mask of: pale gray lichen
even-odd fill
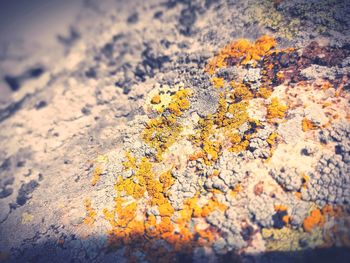
[[[349,140],[350,130],[350,124],[345,122],[338,122],[330,129],[324,130],[319,133],[319,140],[323,143],[334,146],[334,153],[325,153],[321,155],[316,167],[316,172],[309,174],[310,179],[307,183],[307,187],[301,190],[303,200],[310,200],[315,201],[321,205],[330,203],[337,204],[350,204],[350,179],[348,175],[350,174],[350,144]]]
[[[285,189],[289,191],[296,191],[300,190],[301,187],[303,182],[303,179],[300,172],[299,172],[297,168],[291,167],[283,167],[279,169],[274,168],[270,171],[270,175]]]
[[[263,227],[272,227],[273,223],[272,216],[275,212],[274,205],[274,200],[269,196],[264,194],[259,196],[258,196],[254,199],[249,201],[248,205],[248,209],[250,213],[251,220],[256,223]]]
[[[350,174],[350,168],[349,164],[344,162],[341,156],[336,154],[332,155],[327,154],[323,154],[320,159],[317,165],[315,174],[314,172],[309,174],[310,179],[307,183],[307,187],[301,190],[303,200],[308,200],[316,201],[318,204],[323,205],[330,203],[337,204],[348,204],[350,201],[350,179],[348,175]]]

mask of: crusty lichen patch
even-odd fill
[[[275,97],[271,99],[271,103],[267,106],[267,119],[271,120],[278,119],[283,119],[285,116],[286,112],[288,108],[286,105],[281,104],[277,98]]]
[[[264,55],[274,47],[276,46],[277,42],[273,37],[267,36],[261,36],[256,42],[252,43],[246,39],[242,39],[234,41],[227,45],[222,49],[219,52],[214,58],[210,60],[205,69],[209,74],[213,74],[217,68],[221,68],[227,66],[231,59],[239,62],[239,64],[244,65],[250,62],[255,63],[261,60]]]
[[[88,225],[92,225],[94,224],[97,213],[96,212],[92,206],[92,203],[90,199],[86,199],[84,203],[85,203],[86,212],[86,216],[83,222],[84,224]]]
[[[114,198],[113,208],[104,208],[103,215],[110,225],[109,246],[118,249],[123,247],[125,256],[132,261],[137,260],[135,255],[143,254],[142,259],[152,262],[162,260],[167,262],[174,260],[179,252],[192,255],[199,247],[220,253],[236,249],[245,250],[256,236],[262,238],[266,250],[301,250],[300,240],[307,240],[310,248],[324,244],[323,239],[330,229],[324,230],[327,222],[332,222],[336,217],[332,209],[313,204],[310,211],[304,208],[299,212],[298,202],[302,202],[302,192],[308,187],[310,178],[304,170],[280,168],[275,162],[283,163],[282,157],[287,159],[286,164],[299,163],[283,155],[286,129],[290,124],[297,126],[302,136],[314,136],[306,131],[316,130],[316,124],[305,117],[290,121],[296,109],[306,116],[314,116],[308,112],[304,113],[290,90],[283,89],[284,82],[288,86],[288,78],[283,70],[274,70],[274,60],[279,56],[294,56],[294,49],[278,49],[276,40],[269,36],[263,36],[254,42],[244,39],[234,41],[220,50],[216,56],[208,62],[204,73],[211,76],[210,89],[218,94],[217,108],[212,114],[199,115],[191,103],[196,96],[196,89],[180,85],[156,87],[146,96],[144,108],[147,114],[142,120],[142,128],[137,147],[125,149],[120,171],[115,175]],[[251,75],[234,79],[220,75],[219,70],[238,66]],[[250,196],[250,187],[245,179],[256,181],[255,177],[273,175],[265,185],[259,181]],[[90,225],[95,221],[96,213],[91,203],[86,203],[87,215],[85,222]],[[94,186],[102,173],[97,166],[93,178]],[[244,220],[235,209],[237,204],[244,212]],[[236,166],[229,164],[237,160],[243,163]],[[249,204],[244,203],[246,199],[251,200]],[[324,107],[332,107],[333,103]],[[292,176],[284,178],[286,174]],[[268,78],[273,73],[272,79]]]
[[[180,134],[183,128],[181,124],[179,123],[178,118],[183,115],[184,111],[188,110],[190,105],[189,98],[191,95],[191,90],[182,88],[177,91],[171,96],[171,100],[167,106],[167,107],[163,109],[161,114],[157,117],[148,121],[142,135],[143,140],[150,146],[156,150],[157,154],[156,159],[161,161],[162,157],[162,153],[167,149],[175,142],[179,139]]]

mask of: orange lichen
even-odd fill
[[[324,102],[323,104],[322,102],[322,107],[323,109],[328,107],[332,105],[332,103],[330,102]]]
[[[235,100],[238,101],[244,100],[248,100],[253,98],[253,94],[252,93],[246,85],[242,83],[232,82],[231,83],[231,84],[233,88],[233,95]]]
[[[267,106],[267,119],[270,120],[277,119],[281,119],[285,117],[285,114],[288,108],[286,105],[282,105],[276,97],[275,97],[271,99],[271,103]]]
[[[302,129],[305,133],[306,132],[310,130],[314,130],[318,128],[318,127],[315,123],[310,120],[306,118],[305,117],[302,121]]]
[[[199,229],[196,225],[195,228],[195,230],[199,237],[198,239],[198,243],[202,246],[209,245],[217,239],[218,235],[218,233],[214,230],[210,228],[203,229]]]
[[[294,193],[296,198],[299,199],[301,199],[302,194],[300,193],[302,192],[296,192]]]
[[[92,186],[95,186],[99,180],[102,173],[102,171],[101,167],[96,167],[93,173],[92,180],[91,182]]]
[[[223,212],[227,209],[227,206],[221,203],[217,200],[215,198],[211,198],[208,203],[202,207],[201,217],[206,217],[212,212],[217,209]]]
[[[275,211],[281,212],[282,211],[286,211],[289,209],[284,205],[275,205],[274,207]]]
[[[284,205],[275,205],[274,208],[275,211],[278,212],[285,212],[287,213],[288,208]],[[290,216],[287,214],[282,217],[282,220],[287,226],[290,220]]]
[[[95,218],[97,213],[96,212],[92,207],[92,204],[90,199],[86,199],[85,202],[84,202],[87,215],[84,220],[83,223],[87,225],[91,225],[95,222]]]
[[[290,216],[288,215],[286,215],[282,217],[282,221],[287,225],[288,225],[290,220]]]
[[[135,214],[136,210],[125,207],[121,206],[121,199],[116,199],[116,209],[115,213],[118,214],[117,221],[112,213],[105,209],[105,213],[107,220],[109,217],[111,224],[115,226],[111,233],[110,241],[113,246],[133,244],[133,249],[139,248],[143,251],[148,251],[147,256],[148,260],[155,261],[160,261],[157,257],[165,255],[164,261],[171,261],[171,255],[179,251],[186,252],[191,252],[195,246],[202,245],[211,245],[217,238],[217,231],[213,228],[199,229],[196,227],[190,231],[189,223],[192,217],[200,217],[202,213],[207,214],[216,209],[224,210],[226,208],[216,200],[210,200],[208,204],[202,208],[197,205],[197,195],[185,201],[183,209],[178,212],[178,217],[174,224],[170,218],[174,213],[172,206],[168,203],[157,207],[161,216],[159,224],[154,215],[145,216],[144,223],[136,220]],[[151,244],[157,240],[165,240],[171,247],[166,249],[159,244],[155,251]],[[127,255],[133,251],[129,249]],[[120,210],[126,208],[126,212]],[[137,236],[140,240],[137,241]]]
[[[311,232],[314,228],[323,224],[324,222],[324,217],[319,209],[313,209],[308,217],[304,219],[303,223],[303,227],[306,232]]]
[[[198,151],[196,152],[189,157],[189,161],[193,161],[198,159],[206,157],[205,156],[205,155],[203,151]]]
[[[159,104],[161,102],[161,98],[158,94],[154,96],[151,98],[151,104]]]
[[[326,81],[322,84],[322,90],[326,90],[334,87],[332,85],[330,82]]]
[[[163,240],[172,246],[172,251],[166,250],[161,247],[157,247],[157,253],[147,254],[147,256],[153,259],[163,253],[167,254],[167,259],[170,260],[169,254],[179,251],[185,251],[193,249],[193,244],[201,245],[200,241],[195,238],[195,233],[189,229],[189,224],[192,218],[206,216],[216,209],[223,211],[227,208],[215,199],[209,200],[207,204],[202,207],[198,206],[198,192],[195,197],[185,200],[184,202],[183,209],[176,212],[165,195],[166,191],[170,188],[173,183],[171,171],[167,171],[160,174],[159,180],[153,170],[153,163],[149,161],[145,156],[138,161],[128,153],[126,153],[126,160],[123,164],[125,170],[133,170],[136,180],[124,179],[120,176],[116,185],[117,194],[121,191],[136,198],[144,198],[147,196],[135,196],[135,190],[138,184],[147,192],[149,206],[157,206],[159,214],[161,218],[159,224],[153,215],[146,216],[145,212],[141,212],[144,222],[141,221],[141,217],[136,217],[138,209],[136,202],[126,202],[126,198],[118,196],[115,200],[115,209],[111,211],[105,208],[104,212],[105,218],[109,221],[112,227],[109,240],[111,246],[116,246],[132,244],[136,243],[141,245],[140,249],[150,249],[145,245],[150,239],[155,240]],[[205,244],[214,240],[208,231],[201,233],[206,240]],[[173,223],[172,219],[176,213],[177,218]],[[138,237],[140,240],[134,240]],[[178,230],[175,232],[176,226]]]
[[[251,43],[248,39],[240,39],[236,41],[232,42],[224,47],[214,58],[210,60],[206,66],[205,70],[210,74],[214,74],[217,68],[221,68],[227,66],[227,60],[232,59],[237,60],[239,64],[244,65],[250,62],[256,63],[256,62],[261,60],[270,50],[276,46],[277,42],[273,37],[267,36],[261,36],[255,43]]]
[[[274,208],[275,211],[278,212],[287,212],[288,208],[284,205],[275,205]],[[287,225],[288,225],[290,220],[290,216],[287,214],[282,217],[282,221]]]

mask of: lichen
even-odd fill
[[[292,49],[275,49],[277,42],[273,37],[263,36],[253,43],[245,39],[235,41],[224,47],[205,67],[208,89],[218,98],[210,114],[200,114],[193,102],[199,97],[199,88],[186,88],[179,86],[173,89],[160,87],[151,91],[146,100],[145,106],[148,119],[142,123],[144,127],[141,133],[141,148],[126,150],[122,165],[122,170],[116,177],[114,207],[103,211],[105,218],[111,225],[109,245],[117,248],[124,247],[124,253],[130,259],[136,259],[132,256],[139,251],[143,254],[143,260],[153,262],[162,259],[167,262],[172,260],[176,253],[193,253],[195,249],[201,246],[213,248],[217,252],[224,247],[230,250],[237,247],[242,249],[251,238],[251,234],[241,234],[242,221],[230,205],[241,200],[241,196],[247,193],[241,189],[246,186],[242,180],[250,175],[248,171],[227,165],[227,158],[233,158],[244,165],[245,161],[255,160],[258,167],[266,168],[266,162],[273,154],[278,145],[284,138],[276,132],[280,123],[285,119],[288,108],[276,97],[270,98],[272,94],[279,94],[273,89],[288,78],[288,72],[281,70],[282,66],[274,67],[276,60],[283,56],[291,57],[295,55]],[[308,237],[313,245],[322,243],[322,232],[319,228],[328,217],[334,217],[335,212],[332,208],[315,209],[304,219],[309,207],[305,208],[301,213],[294,213],[294,208],[284,203],[275,205],[271,200],[287,200],[272,197],[272,193],[268,196],[262,184],[254,193],[259,201],[249,206],[250,223],[263,226],[262,235],[266,243],[267,250],[282,250],[292,247],[297,250],[301,249],[300,240]],[[299,172],[289,181],[278,180],[279,174],[273,175],[273,170],[271,175],[282,187],[281,191],[289,189],[293,201],[301,202],[303,192],[311,183]],[[219,69],[234,66],[240,67],[250,76],[236,79]],[[261,114],[255,114],[256,110],[266,106],[266,119],[264,108]],[[284,175],[288,175],[285,169],[279,171]],[[283,186],[289,183],[289,188]],[[298,195],[298,199],[292,195]]]
[[[162,153],[166,150],[178,139],[183,128],[180,124],[177,119],[184,113],[184,111],[188,110],[190,105],[189,98],[191,95],[191,89],[180,89],[172,96],[172,100],[164,111],[157,117],[148,121],[144,130],[142,133],[142,138],[148,145],[156,150],[157,154],[156,158],[158,161],[162,160]]]
[[[153,96],[151,100],[152,105],[153,104],[157,104],[161,103],[161,98],[158,94],[154,96]]]
[[[278,119],[283,119],[285,116],[286,112],[288,108],[287,106],[280,103],[278,99],[278,98],[275,97],[271,99],[271,103],[267,106],[267,119],[271,121],[271,120]]]
[[[243,65],[247,64],[250,62],[256,63],[256,62],[261,60],[262,57],[277,44],[276,40],[272,37],[266,35],[261,37],[253,43],[246,39],[240,39],[236,41],[232,42],[224,47],[207,65],[205,70],[212,75],[217,68],[221,68],[227,66],[229,60],[233,60],[238,62],[238,64]]]
[[[306,118],[305,117],[302,121],[302,129],[305,133],[306,132],[310,130],[314,130],[318,128],[316,124],[310,120]]]
[[[320,226],[324,223],[324,218],[320,210],[319,209],[315,209],[311,211],[310,215],[306,218],[305,218],[303,223],[303,227],[306,232],[311,232],[315,227]]]
[[[224,79],[222,78],[214,77],[213,79],[212,77],[212,82],[214,87],[216,88],[220,88],[224,87]]]
[[[84,224],[89,225],[93,225],[95,221],[95,218],[97,214],[97,212],[93,209],[91,200],[90,199],[86,199],[84,202],[85,207],[87,215],[86,216],[83,222]]]
[[[91,182],[92,186],[95,186],[100,179],[100,177],[102,173],[102,168],[98,166],[99,167],[96,167],[93,173],[92,180]]]
[[[257,95],[257,96],[262,98],[267,99],[271,96],[272,92],[272,90],[264,87],[260,87],[258,92]]]

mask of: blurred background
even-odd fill
[[[83,1],[81,0],[10,0],[12,1],[0,0],[0,32],[1,38],[0,40],[2,44],[15,39],[23,39],[29,41],[54,41],[54,36],[60,33],[64,33],[64,29],[72,20],[78,11]]]
[[[14,60],[20,60],[22,56],[32,53],[36,53],[43,48],[58,52],[63,48],[57,40],[59,35],[66,35],[70,33],[66,30],[70,28],[83,3],[83,0],[15,0],[8,1],[4,0],[0,0],[0,63],[12,56]],[[8,84],[4,79],[3,73],[9,69],[0,68],[0,74],[1,78],[0,85],[0,104],[8,102],[12,91]],[[19,72],[13,72],[15,75],[24,73],[19,70]],[[12,69],[17,67],[9,67]]]

